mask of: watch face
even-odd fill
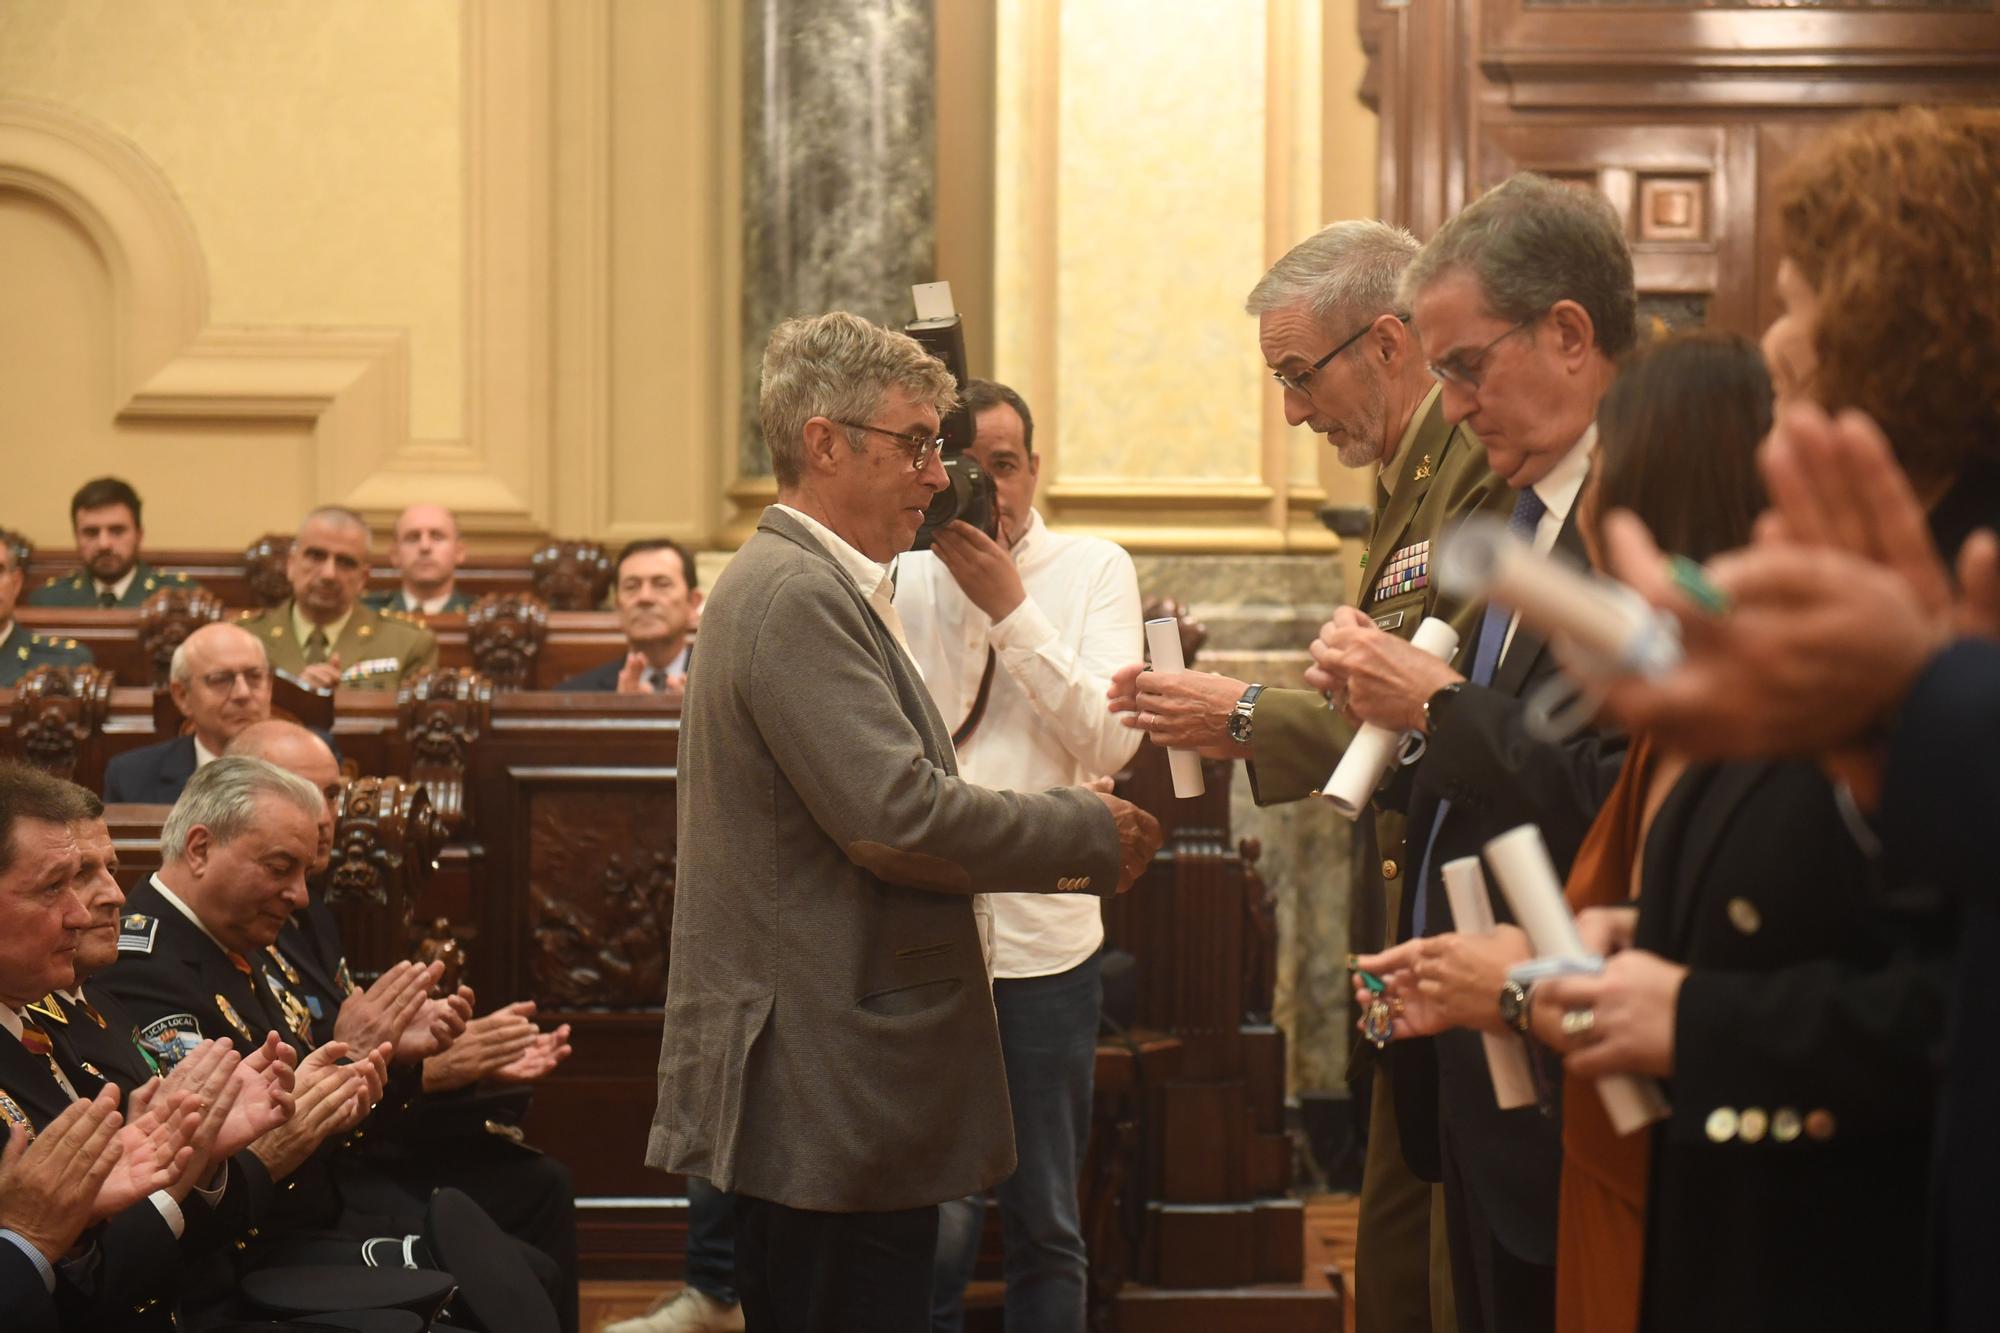
[[[1525,998],[1524,993],[1517,983],[1510,982],[1503,986],[1499,996],[1499,1009],[1502,1019],[1510,1025],[1518,1026],[1522,1018]]]

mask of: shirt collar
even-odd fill
[[[772,507],[784,512],[805,526],[854,582],[865,598],[871,601],[877,600],[879,592],[888,581],[888,569],[861,552],[815,518],[787,504],[774,503]]]
[[[10,619],[0,625],[0,648],[5,648],[17,626],[17,621]]]
[[[1381,466],[1382,482],[1385,489],[1393,490],[1399,477],[1402,462],[1442,390],[1442,383],[1434,381],[1427,393],[1415,408],[1392,453]]]
[[[325,633],[330,655],[334,645],[338,643],[347,625],[354,615],[355,609],[351,605],[348,611],[336,620],[322,626],[316,624],[305,617],[294,599],[292,606],[292,622],[296,640],[303,648],[316,627]]]
[[[215,937],[188,904],[178,897],[164,882],[159,873],[155,872],[150,879],[151,884],[168,903],[193,924],[219,949],[227,955],[234,952]]]
[[[21,1012],[8,1004],[0,1003],[0,1027],[18,1041],[23,1036],[23,1018]]]
[[[1558,524],[1566,522],[1587,477],[1597,441],[1597,427],[1594,420],[1576,443],[1548,474],[1531,487]]]
[[[108,591],[121,601],[137,575],[140,568],[137,561],[117,582],[107,585],[93,576],[91,581],[95,591],[101,594]]]
[[[198,733],[192,737],[194,747],[197,769],[204,767],[220,757],[206,747],[200,739]]]
[[[1037,510],[1031,507],[1028,523],[1018,540],[1010,550],[1010,555],[1017,565],[1023,564],[1027,558],[1035,554],[1047,534],[1046,524]]]
[[[405,587],[399,588],[395,603],[396,608],[408,613],[438,614],[443,612],[455,589],[449,584],[444,592],[431,599],[418,599]]]

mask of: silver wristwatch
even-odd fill
[[[1250,685],[1236,703],[1226,722],[1226,729],[1231,740],[1239,744],[1250,744],[1252,730],[1252,717],[1256,699],[1265,687],[1260,683]]]

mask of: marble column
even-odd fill
[[[844,309],[898,328],[912,317],[909,286],[935,278],[933,203],[935,190],[934,43],[931,0],[750,0],[744,13],[743,386],[739,476],[745,480],[770,475],[769,457],[757,424],[756,399],[762,353],[772,327],[789,316]]]

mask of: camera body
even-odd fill
[[[911,549],[929,549],[938,531],[955,520],[962,520],[997,540],[1000,534],[995,484],[968,451],[975,431],[972,415],[962,402],[941,418],[940,435],[943,440],[941,459],[949,484],[932,498]],[[962,319],[954,313],[946,317],[921,318],[905,326],[905,332],[948,368],[961,389],[968,377]]]

